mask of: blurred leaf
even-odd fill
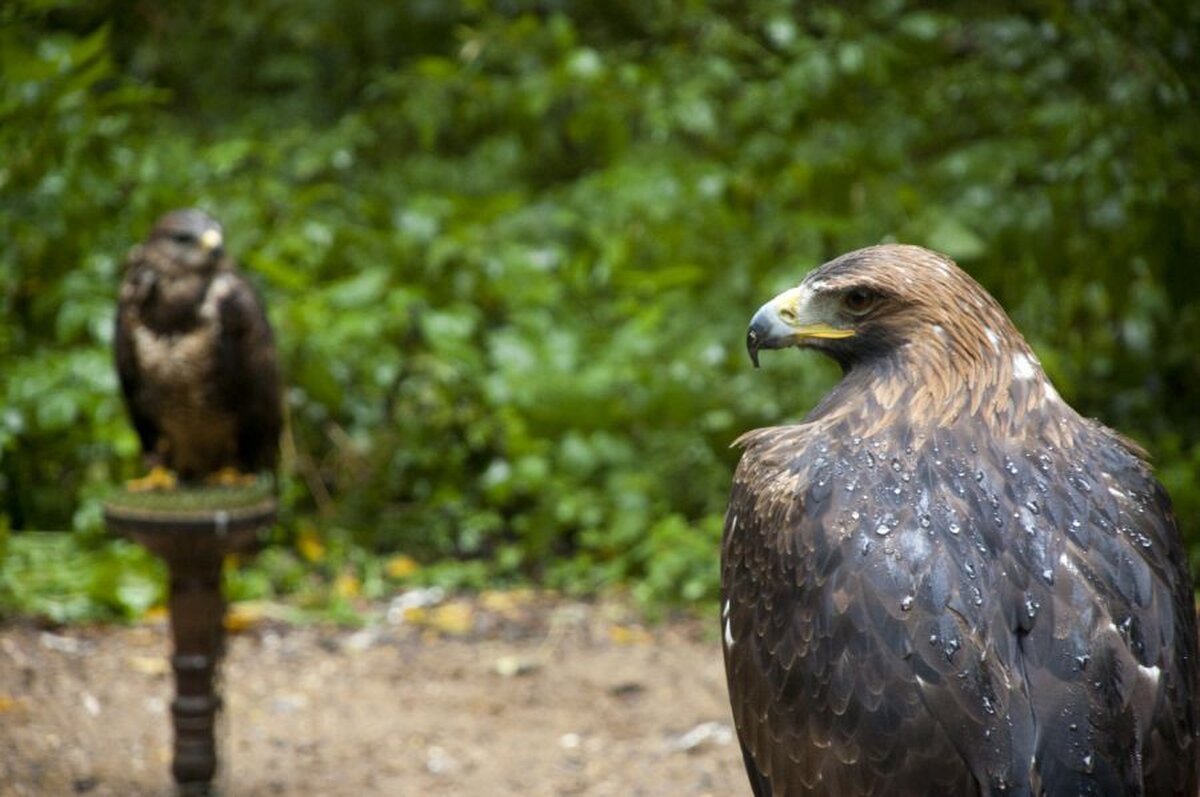
[[[420,568],[417,562],[409,556],[403,555],[397,555],[389,558],[385,564],[385,572],[389,578],[400,580],[405,579],[415,574]]]

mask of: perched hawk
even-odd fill
[[[115,340],[116,362],[125,399],[151,470],[150,475],[131,484],[134,489],[172,485],[170,470],[184,480],[237,481],[240,475],[275,467],[282,423],[280,378],[273,337],[257,293],[224,254],[222,227],[203,211],[189,209],[170,212],[159,220],[145,242],[134,247],[128,257],[118,305]]]
[[[814,348],[840,363],[845,376],[801,424],[749,431],[734,481],[722,544],[722,638],[732,709],[752,788],[759,797],[961,795],[1197,795],[1197,644],[1192,586],[1171,503],[1135,444],[1069,408],[1046,378],[1035,356],[997,302],[945,256],[912,246],[880,246],[853,252],[822,266],[757,311],[748,330],[748,352],[791,346]]]

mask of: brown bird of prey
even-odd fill
[[[282,422],[280,376],[272,333],[262,304],[253,288],[225,254],[221,224],[199,209],[176,210],[160,218],[146,240],[130,250],[119,297],[115,338],[116,364],[129,413],[151,470],[148,476],[130,483],[133,490],[174,486],[173,472],[184,481],[239,483],[255,472],[276,467]]]
[[[814,349],[838,361],[845,375],[803,422],[744,434],[723,536],[721,630],[733,715],[754,794],[760,797],[992,795],[1197,795],[1197,633],[1187,559],[1168,497],[1135,444],[1070,408],[1051,385],[1035,355],[997,302],[950,259],[916,246],[877,246],[846,254],[815,270],[754,314],[748,333],[748,352],[794,346]]]

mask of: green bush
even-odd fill
[[[837,376],[817,358],[778,356],[754,373],[741,349],[746,320],[760,302],[838,252],[892,238],[948,251],[1005,303],[1068,401],[1139,439],[1155,456],[1195,548],[1200,448],[1193,387],[1199,374],[1200,284],[1190,273],[1200,249],[1196,9],[1112,2],[1080,15],[1063,3],[1025,11],[988,11],[969,3],[933,13],[882,0],[847,10],[840,4],[507,2],[177,4],[169,7],[23,0],[0,11],[0,237],[4,313],[0,328],[0,512],[14,530],[75,527],[82,544],[96,545],[98,489],[136,471],[136,442],[124,420],[107,352],[121,257],[163,210],[195,203],[213,210],[268,299],[290,386],[285,517],[344,529],[365,552],[407,551],[426,561],[483,562],[490,579],[534,578],[573,591],[626,583],[649,603],[712,597],[720,522],[736,455],[728,444],[746,428],[800,418]]]

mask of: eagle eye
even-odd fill
[[[850,289],[844,296],[843,303],[847,311],[854,315],[862,315],[870,311],[875,305],[878,299],[878,295],[868,290],[860,288]]]

